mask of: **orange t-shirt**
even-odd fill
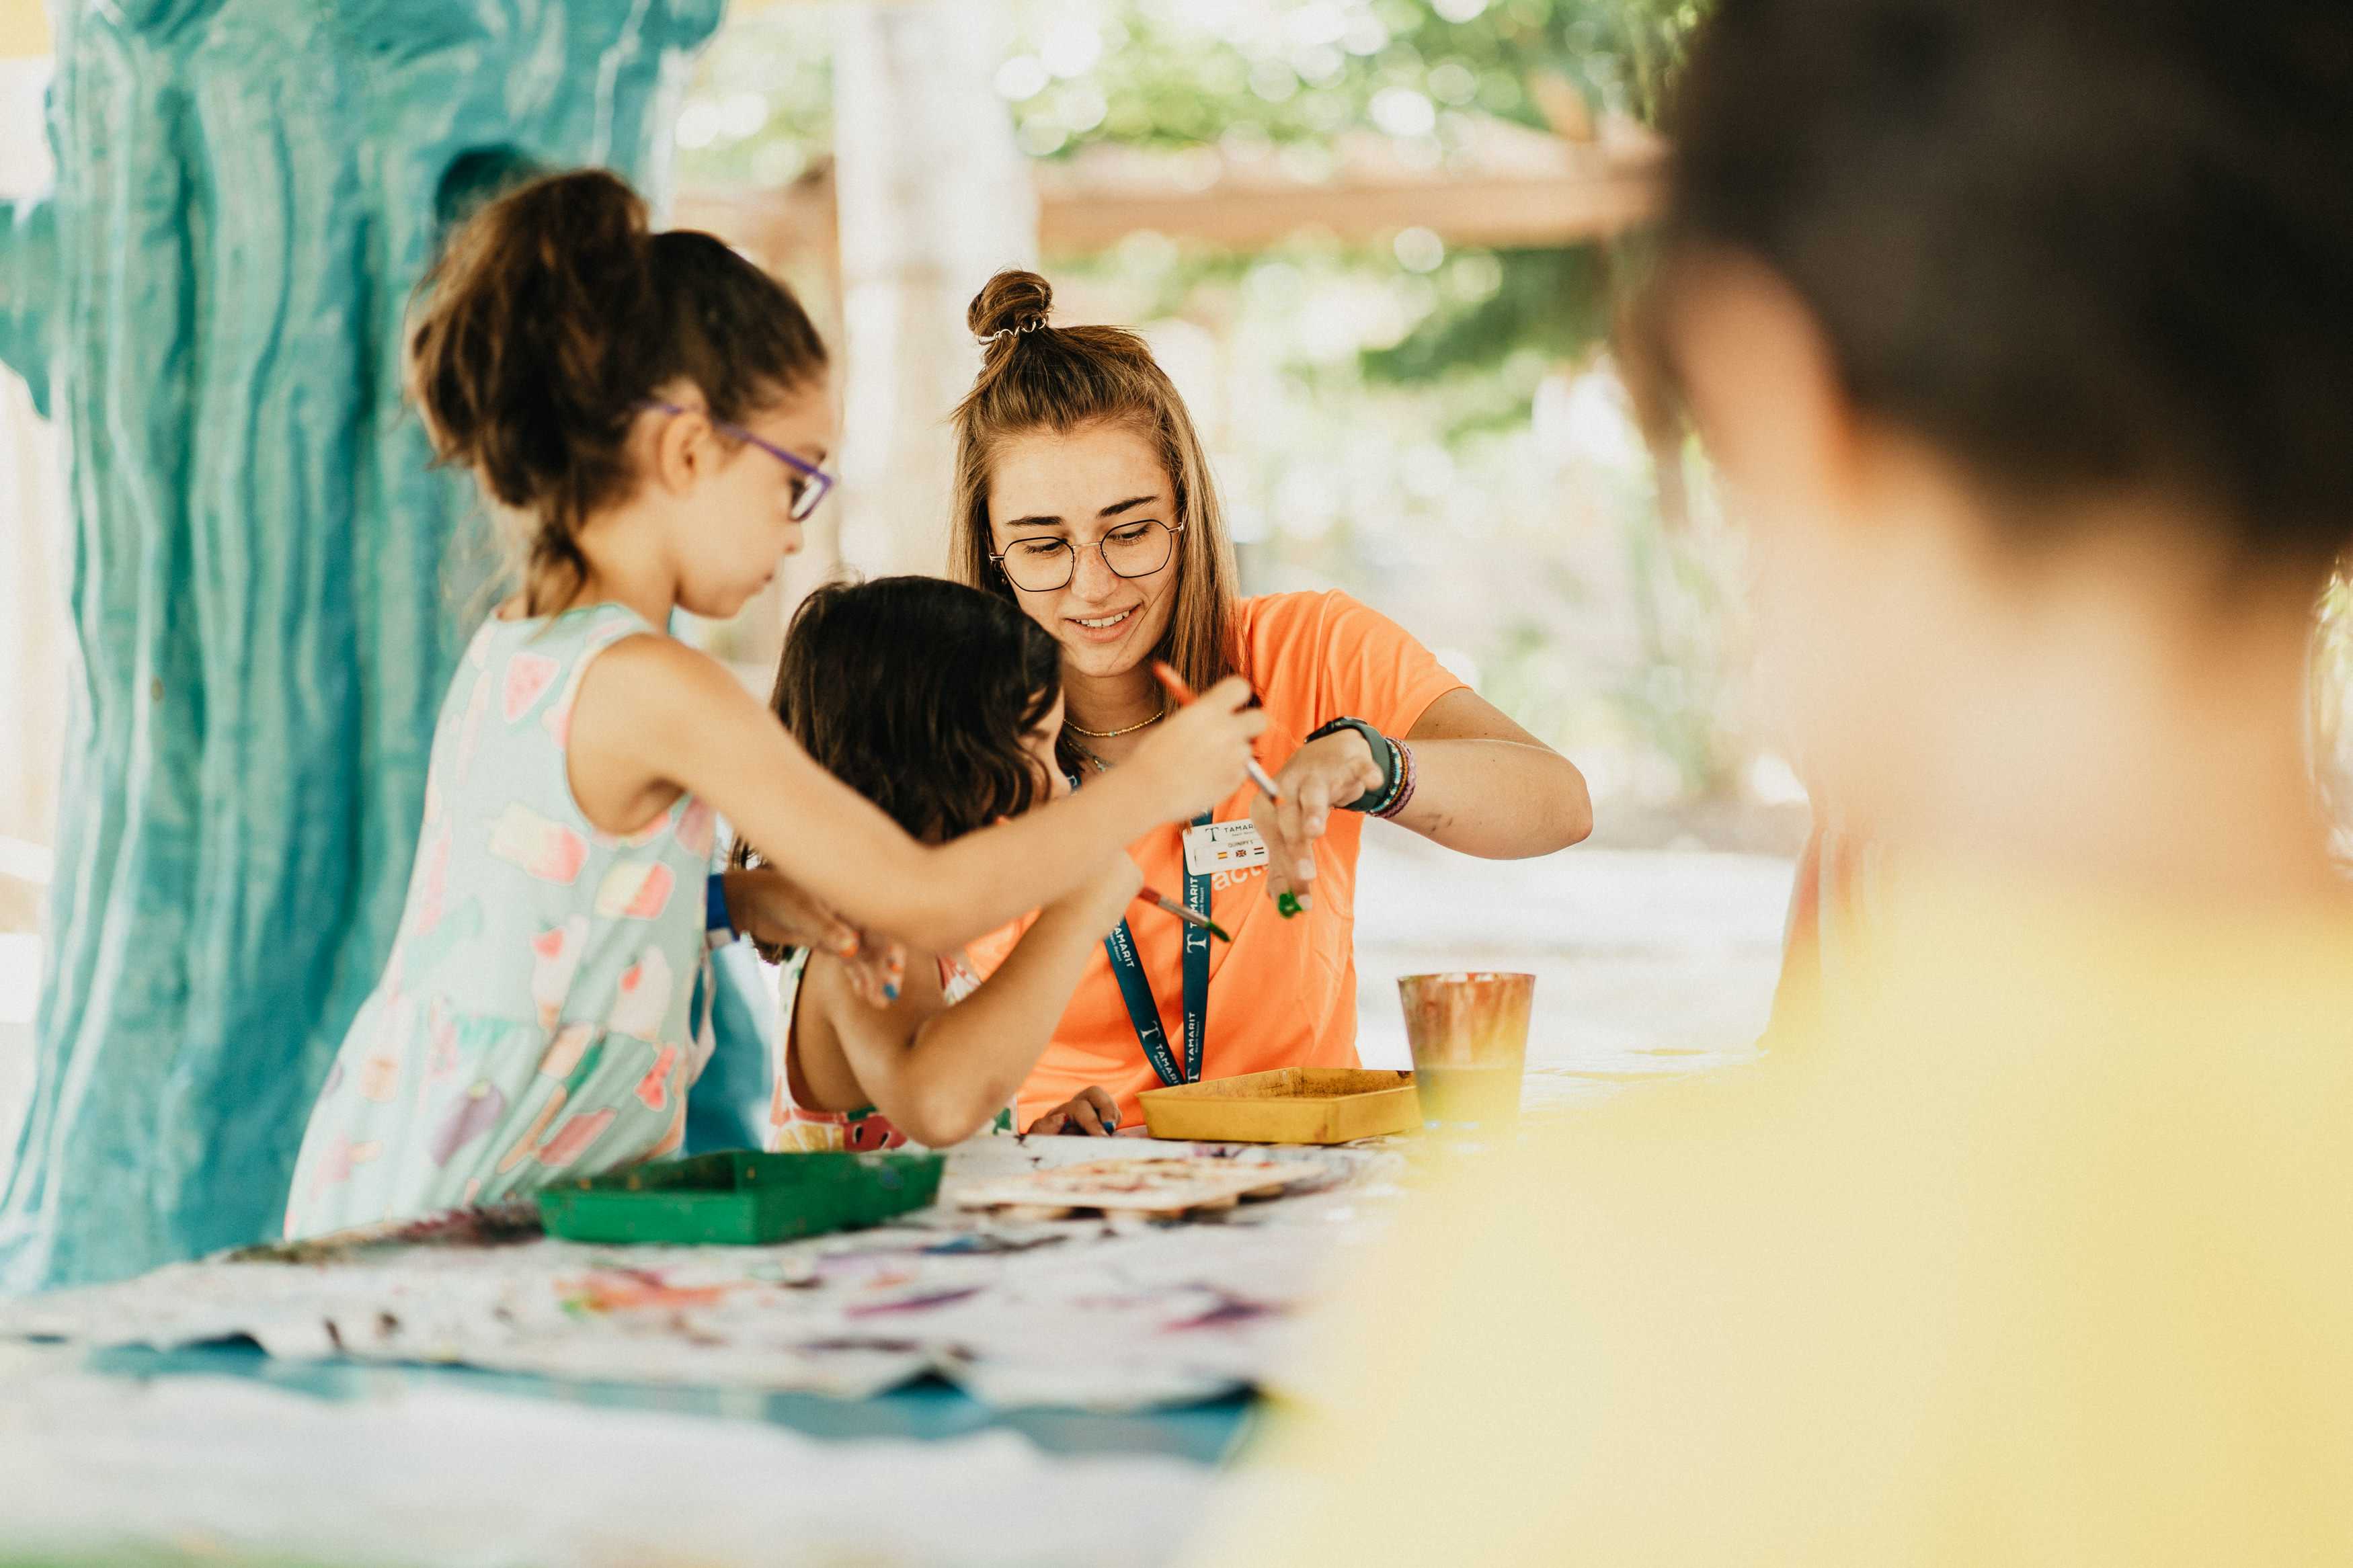
[[[1212,943],[1200,1076],[1218,1079],[1293,1066],[1356,1066],[1353,894],[1365,815],[1335,810],[1319,844],[1313,908],[1286,921],[1265,893],[1264,867],[1213,878],[1211,912],[1233,941]],[[1336,716],[1358,717],[1394,738],[1405,736],[1434,700],[1463,685],[1398,626],[1341,593],[1279,594],[1242,600],[1237,606],[1240,670],[1259,694],[1269,721],[1257,751],[1271,771],[1285,762],[1311,731]],[[1141,1047],[1106,953],[1099,944],[1049,1047],[1018,1093],[1021,1126],[1092,1084],[1116,1097],[1124,1126],[1141,1124],[1137,1095],[1160,1081]],[[1183,1054],[1182,925],[1172,917],[1141,905],[1129,911],[1129,924],[1174,1057]],[[1169,825],[1129,846],[1148,884],[1178,900],[1186,884],[1181,825]],[[1216,821],[1247,820],[1255,788],[1248,785],[1216,808]]]

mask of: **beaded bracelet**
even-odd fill
[[[1416,763],[1410,746],[1390,739],[1389,743],[1398,756],[1399,765],[1397,770],[1398,782],[1389,797],[1371,814],[1385,819],[1394,819],[1402,814],[1413,796],[1417,781]]]
[[[1402,759],[1397,742],[1385,735],[1378,735],[1379,742],[1388,748],[1388,756],[1383,770],[1386,784],[1377,800],[1368,805],[1360,803],[1350,808],[1361,810],[1366,816],[1377,816],[1393,806],[1404,782]]]

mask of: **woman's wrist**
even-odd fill
[[[1347,731],[1355,731],[1366,746],[1373,763],[1382,770],[1382,783],[1354,800],[1339,804],[1342,809],[1370,814],[1395,801],[1402,775],[1402,765],[1397,745],[1368,722],[1356,718],[1344,716],[1329,721],[1306,737],[1309,743]]]
[[[1386,820],[1394,820],[1401,816],[1411,802],[1418,781],[1418,770],[1413,752],[1409,744],[1391,739],[1388,742],[1399,758],[1394,784],[1384,800],[1372,810],[1371,815]]]

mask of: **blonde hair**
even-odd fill
[[[951,546],[952,568],[965,584],[1017,603],[1011,585],[995,563],[987,496],[997,457],[1005,441],[1040,428],[1062,433],[1101,423],[1131,428],[1150,442],[1160,457],[1172,487],[1178,532],[1178,578],[1173,612],[1155,657],[1167,661],[1195,690],[1205,689],[1235,670],[1236,566],[1205,454],[1181,397],[1140,336],[1125,329],[1105,326],[1050,327],[1051,286],[1036,273],[1009,269],[995,275],[970,303],[967,323],[986,347],[982,371],[953,416],[956,442]]]

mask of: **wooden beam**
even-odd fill
[[[1655,210],[1659,194],[1655,174],[1648,169],[1612,169],[1555,178],[1496,175],[1406,183],[1363,183],[1136,191],[1046,188],[1041,194],[1040,246],[1050,253],[1092,252],[1108,248],[1131,233],[1147,230],[1240,249],[1261,248],[1303,232],[1330,233],[1349,241],[1375,240],[1411,226],[1430,228],[1451,246],[1557,247],[1607,237],[1645,221]]]
[[[1449,180],[1359,181],[1316,185],[1218,184],[1198,192],[1165,185],[1079,184],[1049,170],[1039,174],[1040,247],[1048,255],[1089,254],[1108,248],[1143,230],[1240,249],[1261,248],[1303,232],[1328,233],[1355,243],[1377,242],[1405,227],[1427,226],[1452,247],[1560,247],[1609,237],[1648,220],[1656,211],[1661,188],[1656,160],[1637,157],[1572,173],[1481,174]],[[744,192],[686,191],[675,202],[674,221],[722,235],[773,268],[797,255],[828,252],[838,240],[830,171],[822,166],[786,189]]]

